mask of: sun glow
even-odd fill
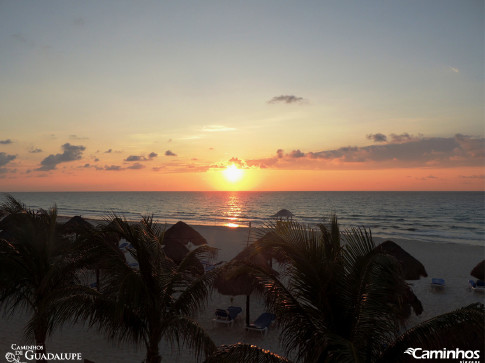
[[[242,179],[244,173],[242,169],[239,169],[233,164],[229,166],[223,171],[225,179],[228,181],[232,183],[236,183]]]

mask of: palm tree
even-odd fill
[[[398,263],[394,258],[375,249],[370,230],[355,228],[341,233],[335,215],[328,227],[322,224],[318,231],[290,221],[272,227],[272,232],[258,242],[256,250],[265,253],[271,253],[279,259],[284,271],[279,277],[265,270],[251,267],[260,280],[260,288],[265,295],[267,307],[276,315],[281,327],[281,345],[286,348],[286,354],[294,357],[296,361],[315,362],[395,362],[394,358],[403,355],[405,344],[429,342],[431,340],[427,334],[440,337],[439,343],[462,334],[465,325],[474,341],[483,343],[484,307],[469,307],[436,319],[399,337],[400,324],[403,308],[409,303],[410,290],[404,279]],[[227,356],[236,357],[239,352],[242,358],[251,347],[240,345],[227,348],[217,354],[220,360]],[[455,323],[459,330],[453,332],[451,328]],[[267,357],[259,355],[262,362]]]
[[[409,288],[402,275],[396,260],[390,256],[375,252],[375,248],[370,231],[363,228],[355,228],[340,234],[337,218],[333,216],[329,227],[322,224],[318,230],[309,229],[302,225],[294,222],[288,222],[273,229],[277,238],[262,240],[259,247],[263,250],[271,250],[284,257],[285,280],[266,274],[261,275],[262,282],[265,286],[266,301],[271,310],[278,316],[282,329],[282,341],[288,354],[294,353],[297,360],[303,360],[307,362],[326,361],[369,361],[381,352],[383,344],[389,344],[398,334],[400,313],[405,303]]]
[[[381,352],[383,344],[389,344],[396,337],[399,330],[399,313],[402,309],[409,289],[403,278],[397,262],[393,257],[376,252],[370,231],[363,229],[354,229],[341,233],[335,215],[328,227],[322,224],[317,231],[292,221],[277,224],[271,227],[273,233],[269,234],[258,242],[257,250],[279,257],[285,272],[279,277],[261,269],[257,271],[268,307],[278,318],[281,328],[281,340],[287,354],[294,356],[298,361],[313,362],[324,361],[343,362],[370,361]]]
[[[4,234],[8,239],[0,239],[0,308],[7,314],[12,314],[19,309],[30,313],[31,317],[25,329],[28,338],[34,340],[36,344],[44,347],[44,353],[46,339],[61,322],[56,317],[56,311],[53,296],[66,287],[79,282],[68,260],[62,258],[69,247],[69,243],[59,232],[57,226],[57,210],[55,206],[47,210],[31,210],[8,194],[5,201],[0,207],[0,211],[6,216],[0,223]]]
[[[163,232],[153,221],[152,217],[144,217],[140,223],[133,224],[114,216],[109,224],[109,229],[99,230],[80,243],[76,260],[84,261],[85,266],[96,266],[102,270],[101,286],[99,291],[83,286],[73,286],[69,292],[64,292],[65,300],[58,302],[64,320],[72,316],[75,321],[87,321],[89,325],[104,331],[109,338],[122,342],[129,342],[146,345],[146,363],[162,362],[158,346],[162,338],[173,344],[183,344],[195,350],[197,357],[202,351],[207,355],[215,350],[215,345],[207,334],[192,318],[205,301],[217,272],[198,274],[199,258],[207,258],[215,253],[215,249],[205,245],[192,250],[178,265],[166,256],[163,249]],[[105,234],[114,232],[132,244],[128,251],[138,263],[137,267],[129,266],[124,255],[119,249]]]

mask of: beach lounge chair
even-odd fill
[[[130,244],[127,242],[122,242],[124,243],[120,243],[118,247],[120,248],[118,249],[123,249],[129,246]]]
[[[441,278],[432,278],[431,285],[432,288],[439,289],[443,289],[446,285],[445,280]]]
[[[224,263],[224,261],[221,261],[214,264],[212,264],[206,261],[201,261],[202,264],[204,268],[205,273],[206,272],[210,271],[214,269],[220,265]]]
[[[469,284],[471,289],[476,292],[485,292],[485,282],[481,280],[473,281],[474,280],[469,280]]]
[[[273,321],[274,321],[276,317],[274,314],[269,313],[265,312],[267,313],[263,313],[253,322],[254,323],[247,326],[246,327],[246,331],[259,331],[264,336],[267,332],[268,328],[272,322]]]
[[[226,309],[216,309],[215,316],[216,317],[212,320],[213,324],[218,323],[226,324],[227,325],[232,325],[237,317],[242,311],[241,307],[230,306]]]

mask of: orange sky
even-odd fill
[[[55,2],[3,2],[0,14],[0,50],[0,161],[0,191],[127,190],[485,190],[485,171],[483,3],[471,0],[440,2],[439,9],[434,2],[392,1],[340,2],[282,3],[276,0],[235,2],[194,2],[188,7],[177,2],[123,3],[109,1],[76,3],[74,7]],[[223,177],[222,170],[232,165],[244,171],[244,176],[236,183]]]

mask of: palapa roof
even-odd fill
[[[61,226],[63,232],[66,233],[79,233],[83,231],[88,230],[93,228],[93,226],[83,218],[80,216],[74,216]]]
[[[187,245],[188,241],[195,245],[207,244],[207,240],[198,232],[193,228],[185,223],[180,221],[165,231],[164,238],[165,242],[171,241],[175,241],[183,245]]]
[[[283,217],[290,218],[294,216],[295,215],[288,210],[286,209],[282,209],[272,216],[273,217]]]
[[[170,241],[167,243],[164,242],[164,247],[163,247],[165,254],[175,262],[180,263],[187,254],[189,250],[186,246],[175,241]]]
[[[405,280],[418,280],[421,276],[426,277],[428,276],[426,271],[424,265],[411,255],[394,242],[389,240],[382,243],[375,248],[376,251],[384,253],[392,256],[397,259],[400,265],[403,272]]]
[[[206,239],[198,232],[190,226],[183,222],[181,220],[165,231],[163,241],[165,255],[172,259],[175,263],[179,264],[189,252],[189,250],[186,245],[190,242],[195,245],[200,245],[207,244]],[[196,266],[197,273],[203,273],[204,269],[202,263],[199,263],[197,267]]]
[[[255,288],[258,280],[248,272],[242,271],[234,276],[235,270],[242,265],[247,265],[262,268],[269,272],[276,273],[270,266],[268,261],[270,257],[257,252],[255,245],[253,244],[244,249],[226,265],[226,271],[223,273],[215,280],[214,285],[220,294],[233,296],[242,295],[250,295]]]
[[[472,276],[478,279],[483,280],[485,281],[485,260],[483,260],[477,264],[473,269],[470,274]]]

